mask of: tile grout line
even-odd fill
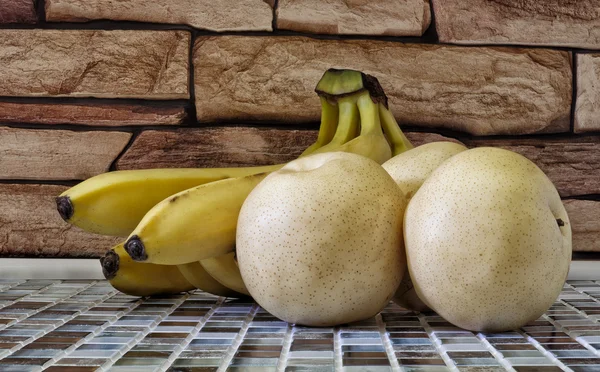
[[[421,325],[424,329],[432,343],[438,354],[443,360],[449,370],[454,371],[459,371],[456,365],[453,361],[448,355],[446,351],[442,350],[440,346],[442,344],[434,333],[426,319],[424,313],[418,313],[417,316]]]
[[[564,371],[573,371],[563,363],[555,356],[549,351],[543,347],[540,343],[531,336],[521,329],[517,329],[516,331],[528,340],[530,344],[531,344],[545,356],[549,359]]]
[[[66,322],[62,319],[57,324],[53,324],[53,326],[41,332],[37,335],[33,336],[22,342],[18,345],[10,349],[10,355],[49,333]],[[58,301],[49,304],[38,309],[34,312],[26,317],[18,321],[20,322],[49,308],[65,301],[95,285],[98,281],[92,281],[92,282],[79,290],[68,296]],[[80,314],[81,310],[79,310],[69,318],[69,320]],[[96,302],[94,302],[89,308],[95,306]]]
[[[181,305],[184,301],[190,297],[190,293],[186,293],[177,301],[166,311],[162,314],[158,316],[154,323],[148,326],[141,334],[137,336],[135,342],[130,342],[130,345],[128,345],[119,353],[121,356],[125,354],[138,344],[138,342],[154,330],[162,320],[170,314]],[[97,371],[108,371],[113,365],[116,361],[114,357],[109,359],[102,365],[97,368]]]
[[[341,328],[339,327],[335,327],[334,330],[334,344],[333,342],[334,350],[334,370],[337,371],[343,371],[343,364],[341,338]]]
[[[492,345],[485,337],[481,332],[477,332],[476,336],[480,341],[498,362],[504,368],[509,371],[515,371],[515,370],[511,363],[505,358],[503,354]]]
[[[394,350],[390,339],[386,329],[386,325],[383,319],[381,312],[376,315],[376,321],[382,342],[391,365],[393,371],[404,371],[404,369],[399,363]]]
[[[569,287],[577,292],[586,296],[595,302],[600,304],[600,299],[598,299],[584,292],[580,291],[575,287],[571,285],[567,282],[565,282],[565,285],[569,286]],[[562,301],[567,305],[573,308],[579,312],[582,312],[586,314],[585,316],[587,317],[587,313],[584,312],[567,303],[563,300],[559,300]]]
[[[194,328],[190,333],[180,344],[169,356],[165,361],[158,369],[158,371],[166,371],[172,364],[190,344],[202,329],[206,323],[210,318],[216,311],[225,300],[225,297],[218,297],[216,303],[212,305],[210,309],[198,322]]]
[[[0,309],[13,305],[26,299],[33,295],[38,294],[42,291],[61,281],[57,281],[37,290],[27,295],[15,300],[10,301],[9,303],[0,305]],[[26,319],[29,315],[24,316],[26,317],[20,318],[15,318],[11,321],[5,324],[0,325],[0,330],[4,330],[4,329],[17,323],[21,320]],[[19,285],[27,282],[27,280],[23,280],[25,281],[15,283],[12,285],[2,289],[1,292],[11,289]]]
[[[12,301],[10,304],[0,305],[0,309],[2,309],[6,307],[25,300],[29,298],[34,295],[36,295],[56,284],[60,284],[60,282],[62,281],[58,280],[42,288],[22,297]],[[5,289],[9,290],[14,287],[21,284],[25,283],[26,281],[23,282]],[[11,324],[15,324],[12,322],[8,323]],[[26,317],[22,319],[25,319],[29,316],[26,316]],[[0,327],[1,330],[3,328],[1,327]]]
[[[284,372],[287,365],[292,342],[295,331],[294,327],[288,323],[286,332],[283,343],[282,348],[276,369],[277,372]]]
[[[252,306],[237,336],[236,335],[237,340],[230,346],[222,359],[221,364],[217,370],[217,372],[226,372],[233,358],[239,347],[243,341],[248,329],[251,322],[258,311],[260,307],[255,302]]]
[[[576,341],[580,343],[580,344],[600,357],[600,351],[593,347],[585,340],[579,339],[581,336],[574,337],[568,329],[559,324],[558,324],[567,335]],[[559,299],[560,302],[565,305],[565,307],[575,311],[580,315],[584,316],[587,319],[591,320],[587,314],[574,306],[568,303],[562,299]],[[600,302],[599,300],[591,296],[586,293],[579,291],[574,287],[567,283],[564,283],[569,287],[577,292],[586,296],[599,304]],[[554,325],[555,320],[548,317],[549,321]],[[600,321],[592,320],[595,324],[600,324]],[[543,315],[547,317],[546,313]]]
[[[584,340],[580,340],[579,337],[574,337],[569,330],[565,328],[547,315],[543,313],[542,317],[552,324],[553,326],[562,331],[566,334],[572,339],[576,341],[587,349],[591,351],[595,354],[600,357],[600,351],[597,350],[593,347],[586,341]]]
[[[98,327],[92,332],[87,336],[83,338],[66,349],[59,359],[53,360],[44,365],[43,364],[43,368],[47,368],[51,366],[60,360],[67,357],[80,346],[82,345],[104,331],[107,328],[111,326],[122,317],[128,314],[133,310],[143,303],[143,298],[141,298],[130,307],[129,309],[120,311],[116,316],[116,318],[106,322],[102,325]],[[110,298],[122,292],[115,292]],[[106,301],[108,299],[104,299],[102,302]],[[83,313],[78,315],[84,315]],[[85,311],[86,313],[89,309]]]

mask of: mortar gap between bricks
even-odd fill
[[[184,24],[154,23],[150,22],[128,21],[120,21],[104,19],[100,20],[94,20],[83,22],[54,22],[46,20],[45,3],[35,6],[38,13],[39,24],[10,24],[2,25],[2,28],[20,29],[21,28],[26,29],[37,28],[57,30],[100,30],[104,31],[119,30],[129,30],[133,31],[138,30],[143,31],[164,30],[195,31],[194,27]],[[39,19],[43,16],[43,20]]]
[[[109,126],[91,125],[69,124],[49,124],[27,123],[0,123],[0,128],[4,127],[8,128],[32,130],[51,130],[55,131],[62,130],[77,132],[126,132],[130,133],[136,130],[144,129],[147,130],[155,130],[179,128],[181,126],[173,125],[165,125],[121,126]]]
[[[277,26],[277,12],[279,0],[273,0],[272,13],[272,31],[276,31],[278,29]]]
[[[436,18],[433,4],[430,0],[429,4],[430,10],[430,18],[431,16],[430,24],[421,37],[424,39],[431,40],[431,42],[435,44],[439,43],[439,36],[437,32],[436,22]]]
[[[143,130],[144,129],[138,129],[132,133],[132,135],[129,141],[122,150],[115,158],[111,163],[109,167],[108,171],[116,171],[117,169],[117,164],[118,162],[124,155],[134,143],[140,134]]]
[[[35,185],[56,185],[67,186],[71,187],[81,182],[83,180],[48,180],[44,179],[40,180],[35,180],[13,179],[0,179],[0,185],[5,184],[12,184]]]
[[[577,75],[578,69],[577,58],[577,54],[574,50],[572,53],[571,51],[572,65],[572,90],[570,118],[570,132],[575,134],[575,123],[576,119],[575,117],[576,113],[577,93]]]
[[[600,194],[585,194],[583,195],[575,195],[564,197],[563,196],[562,200],[581,200],[596,201],[600,201]]]
[[[198,122],[196,106],[195,88],[194,75],[195,77],[194,64],[194,48],[197,36],[197,32],[192,32],[190,39],[190,43],[188,59],[188,91],[190,96],[188,102],[188,106],[185,107],[186,116],[182,125],[186,125],[191,127],[196,126]]]
[[[38,19],[38,25],[43,25],[46,23],[46,19],[45,4],[46,0],[36,0],[36,1],[34,5],[35,9]]]
[[[107,98],[85,97],[71,97],[67,96],[61,97],[55,97],[51,96],[45,97],[29,97],[25,96],[21,97],[13,96],[0,96],[0,103],[36,104],[77,105],[92,104],[96,105],[99,104],[120,106],[118,105],[141,105],[151,107],[176,107],[184,105],[189,102],[189,99],[179,99],[167,100],[169,99],[156,100],[141,98]]]

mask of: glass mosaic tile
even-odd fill
[[[404,371],[408,372],[445,371],[484,372],[509,370],[520,372],[549,372],[553,371],[600,372],[600,281],[569,281],[560,296],[546,314],[518,330],[494,334],[472,332],[458,328],[433,313],[414,314],[392,303],[374,318],[340,327],[315,328],[288,325],[248,300],[231,300],[196,291],[175,296],[142,299],[122,294],[103,281],[0,280],[0,371],[257,371]]]

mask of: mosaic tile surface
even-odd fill
[[[459,371],[472,372],[505,370],[523,372],[569,371],[584,372],[600,371],[600,281],[568,281],[557,301],[542,317],[518,330],[496,334],[475,333],[455,327],[433,313],[416,314],[391,304],[375,318],[341,327],[325,328],[294,327],[277,319],[252,302],[221,298],[199,291],[168,297],[142,299],[121,294],[104,281],[0,280],[0,371],[250,371]]]

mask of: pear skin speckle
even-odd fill
[[[468,150],[464,145],[452,142],[442,141],[438,141],[425,144],[402,153],[385,162],[382,166],[391,176],[409,200],[417,191],[434,170],[438,168],[444,161],[459,153]],[[421,312],[430,309],[417,295],[412,282],[409,272],[407,271],[402,279],[398,289],[392,300],[403,308]]]
[[[237,254],[242,277],[253,298],[265,309],[277,317],[291,323],[313,326],[329,326],[347,323],[372,317],[388,304],[406,270],[406,263],[402,232],[403,217],[407,202],[402,192],[383,168],[372,160],[350,153],[335,152],[315,155],[293,161],[280,170],[270,175],[253,190],[243,205],[238,222],[237,237]]]
[[[433,172],[410,201],[405,216],[405,239],[409,271],[419,297],[440,315],[455,325],[472,331],[495,332],[515,329],[541,316],[552,304],[560,293],[568,272],[571,258],[571,229],[569,220],[556,188],[543,172],[533,162],[518,154],[507,150],[483,147],[462,152],[449,159]],[[559,226],[557,219],[564,221],[564,226]]]

